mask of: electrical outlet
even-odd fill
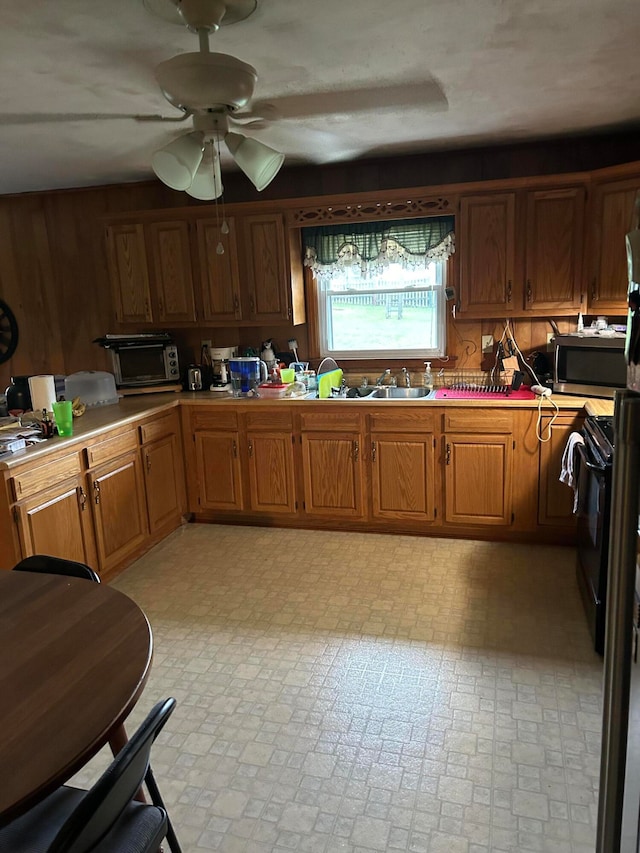
[[[552,351],[553,349],[553,345],[554,333],[547,333],[547,337],[546,341],[547,347],[547,351]]]
[[[201,340],[201,348],[205,347],[210,351],[212,347],[212,342],[209,338],[209,340]]]
[[[494,339],[492,335],[482,335],[481,341],[482,351],[484,353],[492,353],[493,351]]]

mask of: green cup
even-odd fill
[[[72,401],[61,401],[52,403],[55,425],[60,436],[71,436],[73,433]]]
[[[289,384],[295,382],[295,371],[290,368],[281,368],[280,373],[282,383]]]

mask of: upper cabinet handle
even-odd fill
[[[527,281],[527,289],[526,293],[527,297],[527,301],[530,302],[532,301],[532,289],[531,282],[528,278]]]
[[[512,299],[512,281],[508,279],[507,286],[507,302],[511,303]]]

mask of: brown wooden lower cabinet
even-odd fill
[[[134,450],[90,472],[88,476],[89,484],[89,498],[92,502],[99,564],[103,572],[108,572],[132,554],[138,551],[148,536],[145,501],[144,482],[139,454]]]
[[[413,532],[439,531],[443,535],[495,535],[501,538],[538,538],[570,542],[575,530],[571,490],[558,481],[560,461],[568,435],[582,423],[579,409],[563,412],[551,426],[551,441],[540,444],[535,436],[536,411],[499,408],[358,406],[338,403],[291,407],[284,403],[251,407],[230,403],[223,406],[182,405],[182,438],[177,408],[156,417],[145,415],[138,426],[118,427],[62,455],[45,456],[3,472],[4,487],[0,489],[0,531],[6,544],[0,565],[10,569],[21,557],[40,552],[86,562],[108,578],[181,523],[186,506],[185,483],[189,494],[188,509],[203,520],[249,521],[259,523]],[[546,433],[547,415],[541,427]]]
[[[15,511],[22,553],[24,557],[36,554],[44,554],[85,563],[96,569],[98,568],[94,541],[91,508],[88,502],[83,474],[72,479],[51,487],[15,505]]]
[[[381,432],[371,434],[371,452],[372,514],[374,518],[387,519],[403,519],[413,521],[433,521],[436,515],[435,472],[435,438],[432,434],[418,435]]]
[[[562,458],[567,441],[571,432],[581,429],[583,419],[570,415],[561,415],[551,423],[549,417],[542,418],[541,433],[545,437],[550,434],[550,440],[540,444],[539,465],[539,487],[538,524],[545,526],[554,526],[567,527],[575,526],[576,518],[573,512],[573,490],[559,480]]]
[[[363,496],[363,467],[362,454],[363,440],[360,432],[303,432],[301,436],[302,460],[304,488],[304,510],[307,515],[328,516],[335,516],[339,518],[361,518],[365,515]]]

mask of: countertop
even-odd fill
[[[312,400],[303,398],[278,400],[240,399],[214,392],[180,392],[149,394],[122,397],[118,403],[89,409],[79,418],[73,418],[74,434],[70,437],[55,437],[39,444],[0,458],[0,470],[11,469],[26,462],[32,462],[55,450],[61,450],[85,443],[116,427],[121,427],[147,416],[155,415],[181,405],[240,405],[250,407],[281,406],[285,405],[297,408],[324,405],[339,407],[349,406],[368,410],[391,407],[398,408],[452,407],[475,409],[493,407],[500,408],[537,409],[540,400],[510,400],[502,398],[498,400],[430,399],[426,398],[373,401],[362,399]],[[584,408],[587,414],[604,415],[613,413],[614,404],[612,400],[578,397],[557,394],[552,397],[560,410],[575,410]],[[556,410],[547,399],[542,399],[543,412],[552,413]]]

